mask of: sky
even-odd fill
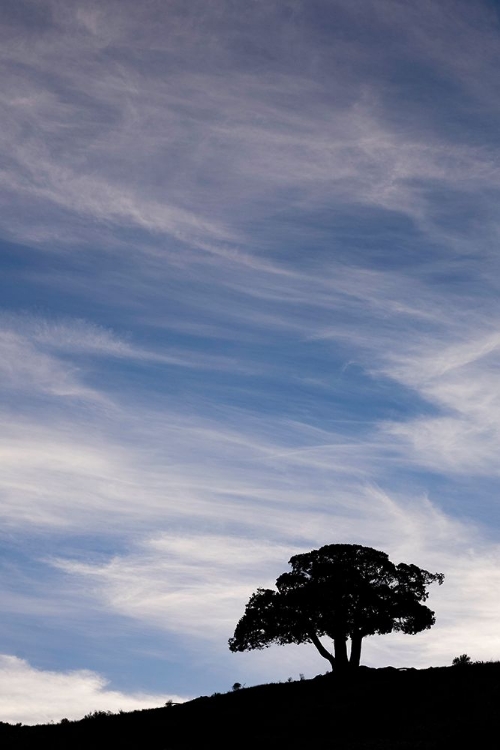
[[[486,0],[238,0],[3,0],[1,4],[0,395],[0,721],[31,723],[76,719],[94,710],[132,710],[229,690],[235,681],[247,685],[323,674],[329,666],[311,646],[287,646],[233,655],[226,646],[253,590],[272,586],[292,555],[337,542],[367,545],[446,577],[443,586],[431,586],[428,604],[437,614],[434,628],[414,636],[393,634],[365,639],[361,663],[371,666],[445,666],[463,652],[475,660],[500,659],[500,518],[498,508],[500,437],[500,5]]]

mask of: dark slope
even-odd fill
[[[0,724],[0,743],[3,748],[30,749],[44,746],[55,750],[89,748],[152,748],[156,750],[243,748],[351,748],[371,750],[495,747],[500,746],[499,728],[500,698],[500,662],[466,666],[402,671],[389,668],[376,670],[361,668],[355,679],[341,680],[329,675],[299,682],[256,686],[230,693],[199,698],[182,705],[114,715],[98,715],[75,722],[27,727]]]

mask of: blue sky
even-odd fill
[[[274,647],[263,652],[230,654],[226,644],[254,588],[272,585],[291,555],[329,543],[361,543],[387,551],[395,562],[412,562],[447,576],[429,599],[438,621],[432,630],[415,636],[393,635],[367,639],[362,656],[366,665],[424,666],[446,664],[465,651],[475,659],[499,658],[500,572],[498,493],[500,439],[499,150],[500,20],[497,2],[377,0],[196,0],[173,2],[4,0],[0,9],[2,74],[0,281],[1,553],[0,720],[29,722],[77,718],[92,710],[127,710],[229,689],[234,684],[314,676],[328,667],[312,647]]]

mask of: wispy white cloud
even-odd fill
[[[93,402],[112,409],[113,398],[89,384],[92,372],[96,365],[91,363],[91,357],[116,358],[127,361],[202,370],[235,372],[257,374],[263,372],[265,366],[243,361],[233,357],[193,351],[186,348],[167,346],[156,350],[142,347],[128,338],[120,337],[111,330],[82,320],[60,319],[49,320],[30,316],[2,315],[0,319],[0,375],[4,388],[23,394],[29,392],[30,396],[39,393],[54,397]]]
[[[160,416],[150,413],[143,425],[144,414],[124,418],[111,415],[105,420],[75,413],[73,420],[49,418],[49,425],[43,416],[39,421],[4,415],[1,451],[4,469],[1,482],[5,493],[2,511],[4,518],[16,523],[81,524],[99,527],[103,516],[112,513],[117,524],[135,519],[133,523],[156,524],[161,516],[168,521],[192,517],[232,522],[244,517],[251,525],[279,524],[279,516],[287,506],[300,510],[305,496],[309,497],[308,512],[328,506],[324,488],[317,494],[312,477],[316,473],[318,482],[335,481],[337,502],[349,503],[349,488],[366,480],[373,473],[367,468],[376,466],[379,454],[376,446],[353,441],[285,421],[280,424],[269,420],[248,421],[238,429],[199,419],[189,419],[169,410]],[[231,419],[244,419],[243,413],[235,413]],[[255,515],[256,504],[262,509]]]
[[[347,74],[343,55],[364,57],[357,46],[326,46],[319,36],[314,54],[308,46],[306,26],[282,21],[279,4],[271,4],[268,15],[254,8],[254,31],[261,29],[264,59],[277,42],[263,26],[271,20],[283,45],[290,29],[305,57],[305,65],[285,71],[274,64],[266,73],[250,68],[213,21],[232,18],[237,35],[242,32],[227,3],[213,4],[203,14],[214,40],[202,71],[199,60],[187,57],[197,49],[192,40],[202,33],[198,21],[171,5],[158,12],[157,26],[127,3],[120,6],[120,24],[95,20],[110,15],[111,3],[102,10],[81,5],[70,12],[50,3],[55,19],[32,47],[20,44],[17,36],[5,45],[3,56],[13,74],[5,79],[6,122],[3,131],[3,149],[8,159],[3,181],[11,201],[12,230],[22,236],[23,206],[51,206],[48,223],[39,217],[41,237],[46,241],[51,224],[57,236],[62,221],[55,221],[53,211],[70,212],[91,222],[125,224],[173,237],[188,245],[221,253],[228,242],[250,245],[242,225],[293,206],[300,210],[323,207],[332,201],[400,212],[428,229],[432,220],[435,189],[489,191],[498,183],[498,160],[494,150],[444,139],[439,133],[426,132],[424,136],[388,116],[384,108],[384,91]],[[390,16],[398,28],[405,26],[403,15],[415,16],[403,2],[376,21],[383,31]],[[144,59],[155,49],[160,69],[144,71]],[[32,210],[28,230],[32,237],[37,217]],[[81,221],[73,225],[77,236],[87,231]],[[374,57],[385,57],[381,47],[369,48]],[[246,259],[233,247],[231,257]],[[167,23],[171,33],[157,36]],[[102,33],[102,25],[113,27],[113,32]]]
[[[183,639],[198,638],[224,642],[224,637],[234,626],[235,613],[241,608],[241,602],[260,574],[270,583],[268,571],[291,556],[293,548],[277,542],[207,535],[184,536],[165,534],[145,542],[143,550],[129,558],[116,558],[101,567],[70,561],[59,560],[54,563],[70,575],[95,578],[95,586],[102,589],[107,606],[120,613],[155,625],[181,635]]]
[[[387,365],[386,372],[397,381],[413,389],[440,411],[437,415],[417,418],[401,423],[386,424],[386,429],[392,434],[408,442],[415,460],[440,471],[463,472],[497,475],[497,458],[500,441],[498,422],[500,415],[497,372],[499,363],[500,339],[490,320],[486,328],[462,330],[458,341],[450,336],[446,344],[441,338],[430,339],[395,356]]]
[[[95,401],[99,401],[103,398],[94,390],[84,385],[78,375],[78,368],[71,364],[63,362],[38,349],[28,340],[12,331],[5,330],[0,333],[0,376],[4,385],[13,390],[33,393],[40,392],[59,397],[65,397]]]
[[[91,413],[73,406],[67,414],[42,412],[35,418],[15,416],[13,410],[4,410],[2,449],[4,468],[2,482],[6,493],[2,514],[9,519],[47,519],[47,523],[76,521],[86,505],[93,508],[97,518],[116,507],[118,515],[157,514],[176,505],[175,515],[183,516],[195,507],[202,516],[213,515],[215,507],[228,520],[248,511],[233,504],[234,497],[267,505],[271,516],[285,501],[299,507],[304,496],[310,496],[309,511],[329,505],[321,486],[334,485],[346,504],[352,503],[361,483],[373,481],[384,483],[402,462],[429,466],[445,473],[468,470],[496,474],[496,334],[484,335],[482,340],[442,346],[443,330],[449,339],[457,334],[452,311],[436,307],[435,330],[430,332],[428,326],[414,339],[394,338],[392,323],[375,336],[369,330],[344,323],[332,331],[319,333],[327,342],[347,340],[358,361],[376,376],[380,373],[415,391],[439,413],[430,417],[402,418],[398,421],[367,420],[363,432],[346,437],[341,427],[327,430],[284,417],[258,415],[221,403],[218,418],[188,415],[171,400],[163,401],[161,413],[130,407],[117,391],[104,412],[102,408],[109,396],[86,385],[84,372],[71,363],[70,355],[98,355],[165,363],[175,358],[161,350],[151,352],[115,335],[109,330],[80,323],[25,320],[5,331],[4,383],[32,396],[38,388],[51,394],[85,398],[98,405]],[[212,362],[194,353],[190,365],[210,369]],[[375,311],[379,300],[382,320],[387,308],[373,292],[369,305]],[[70,372],[72,389],[63,389]],[[139,494],[144,498],[139,508],[135,502]],[[388,297],[389,309],[398,299]],[[427,296],[422,303],[425,308],[432,299]],[[409,314],[409,326],[418,318]],[[386,285],[374,293],[383,295]],[[66,503],[72,497],[71,514]]]

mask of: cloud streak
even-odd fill
[[[46,242],[51,224],[55,232],[67,212],[99,224],[128,224],[203,250],[221,251],[226,243],[251,243],[245,225],[291,206],[301,211],[335,202],[403,214],[426,230],[441,224],[433,207],[436,191],[449,188],[469,194],[492,190],[498,181],[498,159],[491,148],[446,140],[438,133],[421,135],[384,111],[383,91],[348,74],[342,56],[346,45],[332,46],[318,39],[319,50],[313,55],[307,44],[307,26],[290,20],[282,26],[278,43],[285,44],[290,32],[304,55],[303,66],[269,64],[277,39],[264,32],[258,69],[246,68],[223,29],[215,28],[205,71],[193,65],[193,40],[202,30],[173,3],[160,10],[156,29],[147,15],[137,14],[129,3],[120,6],[121,23],[116,26],[110,3],[103,11],[78,4],[73,14],[51,3],[52,21],[30,50],[16,38],[7,41],[3,56],[13,74],[6,81],[5,103],[9,113],[2,141],[10,166],[4,174],[4,185],[13,202],[13,231],[20,234],[23,207],[48,206],[49,222],[40,225],[40,238]],[[272,3],[267,15],[256,11],[254,32],[262,32],[271,19],[276,30],[282,22],[279,5]],[[396,31],[406,27],[403,14],[414,15],[404,2],[391,9]],[[368,62],[351,40],[348,53],[365,71]],[[114,33],[102,35],[101,27],[109,13],[113,18]],[[159,68],[144,70],[144,60],[155,51]],[[346,22],[343,4],[335,4],[341,29]],[[384,64],[384,53],[369,46],[376,63]],[[160,39],[157,30],[166,26],[178,31]],[[416,54],[429,53],[419,48],[419,24],[415,24]],[[75,221],[76,237],[87,231],[81,221]],[[136,54],[123,54],[132,43],[131,23]],[[386,29],[387,21],[376,12],[377,24]],[[31,238],[36,221],[33,212],[28,231]],[[229,4],[218,6],[231,16]],[[42,69],[46,86],[39,87]],[[178,65],[168,65],[174,55]],[[237,36],[244,29],[235,25]]]

